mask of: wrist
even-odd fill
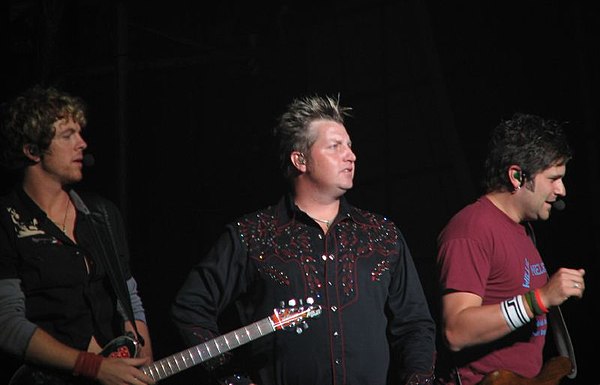
[[[518,295],[510,299],[504,301],[500,303],[501,312],[503,317],[511,331],[513,331],[522,326],[530,322],[531,318],[528,314],[525,304],[527,300],[522,295]]]
[[[542,312],[544,313],[548,313],[550,311],[549,310],[546,306],[542,298],[541,293],[539,289],[535,289],[534,291],[534,295],[537,302],[537,304]]]
[[[85,351],[81,351],[76,360],[75,364],[73,368],[73,375],[78,376],[82,376],[93,379],[97,378],[100,366],[104,358],[102,356],[92,353]]]

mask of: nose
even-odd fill
[[[349,161],[354,162],[355,162],[357,158],[355,154],[350,146],[348,146],[347,149],[347,153],[345,158]]]
[[[77,145],[77,149],[84,150],[86,149],[88,145],[87,145],[86,141],[85,141],[80,133],[77,134],[78,138]]]
[[[566,188],[562,179],[560,179],[556,185],[555,194],[558,196],[562,197],[566,196]]]

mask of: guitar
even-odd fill
[[[307,299],[308,306],[295,307],[295,300],[290,301],[290,308],[276,308],[272,315],[256,322],[154,362],[146,366],[139,367],[141,371],[156,381],[164,379],[247,343],[278,330],[294,329],[299,334],[307,327],[306,320],[318,317],[322,311],[321,306],[312,304],[312,299]],[[49,385],[90,384],[89,380],[82,379],[63,373],[54,373],[41,369],[28,366],[23,366],[11,381],[9,385]],[[130,334],[115,338],[105,346],[100,354],[106,357],[113,357],[128,358],[137,356],[139,348],[138,342]]]
[[[533,378],[527,378],[519,375],[507,370],[497,370],[486,375],[479,385],[558,385],[562,378],[570,373],[572,369],[572,364],[568,357],[560,356],[552,358],[546,362],[538,375]]]

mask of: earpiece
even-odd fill
[[[520,171],[515,171],[513,175],[515,179],[519,181],[520,183],[521,181],[521,175]]]

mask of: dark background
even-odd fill
[[[570,300],[562,306],[578,356],[579,376],[568,384],[598,384],[594,368],[598,335],[591,310],[597,305],[599,205],[599,69],[598,14],[587,1],[476,2],[406,1],[283,1],[276,3],[225,0],[218,2],[172,1],[164,2],[80,0],[10,0],[0,5],[2,63],[0,97],[3,102],[35,83],[57,86],[85,99],[90,108],[85,136],[97,162],[78,188],[96,190],[119,204],[126,218],[135,275],[139,283],[153,337],[156,359],[183,349],[169,318],[169,305],[189,269],[216,238],[226,222],[276,201],[284,189],[269,133],[277,117],[293,97],[315,93],[341,96],[342,104],[354,107],[353,116],[347,123],[358,158],[355,188],[348,195],[354,205],[384,214],[393,219],[406,236],[435,313],[433,270],[436,236],[450,216],[480,194],[479,182],[488,131],[517,110],[567,122],[566,131],[575,153],[566,177],[567,209],[554,213],[550,221],[535,224],[539,245],[550,274],[559,267],[585,268],[587,289],[583,300]],[[192,369],[162,382],[173,384],[201,384],[200,371]],[[10,176],[3,176],[2,189],[10,186]]]

